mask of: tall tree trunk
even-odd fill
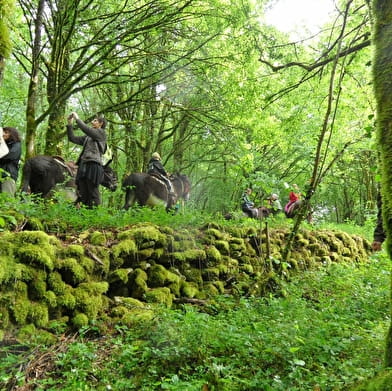
[[[25,141],[26,147],[26,159],[35,155],[35,141],[37,125],[36,120],[37,91],[39,83],[39,69],[41,45],[41,37],[43,25],[43,16],[45,0],[39,0],[35,22],[35,34],[32,52],[32,64],[29,87],[28,88],[28,92],[26,110],[26,137]]]
[[[11,13],[14,5],[14,0],[10,0],[6,1],[2,0],[0,3],[0,63],[0,85],[4,75],[4,71],[6,59],[10,55],[11,51],[11,41],[9,35],[9,31],[7,23],[7,18],[5,17]]]
[[[392,56],[392,2],[389,0],[373,0],[373,10],[375,19],[373,39],[375,48],[373,70],[374,86],[377,108],[377,130],[378,142],[380,150],[382,184],[381,182],[382,203],[383,221],[387,239],[387,249],[389,257],[392,259],[392,168]],[[392,368],[392,322],[387,337],[385,357],[385,365]]]

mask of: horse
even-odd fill
[[[23,168],[23,178],[21,191],[27,193],[30,188],[30,194],[36,194],[43,198],[50,198],[55,190],[57,185],[61,185],[70,190],[66,197],[74,201],[76,200],[76,188],[75,179],[77,171],[77,165],[73,162],[65,162],[63,158],[55,156],[38,155],[27,160]],[[118,184],[117,176],[110,166],[106,165],[104,168],[104,173],[101,185],[107,188],[111,191],[115,191]]]
[[[293,218],[295,217],[303,202],[302,200],[298,200],[292,203],[288,202],[285,206],[284,208],[284,212],[287,218]],[[309,210],[306,216],[306,220],[310,223],[312,223],[312,216],[313,210]]]
[[[172,185],[174,195],[171,196],[165,181],[158,176],[145,173],[132,173],[123,180],[122,187],[125,192],[125,201],[123,209],[127,210],[137,202],[141,206],[152,206],[163,205],[167,211],[171,209],[181,197],[186,201],[189,199],[191,185],[187,176],[179,173],[171,175],[169,178]]]

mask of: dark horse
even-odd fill
[[[76,200],[76,191],[75,178],[77,170],[76,164],[72,162],[65,162],[61,157],[53,156],[38,155],[27,160],[23,168],[23,173],[22,192],[27,193],[29,189],[32,194],[36,194],[44,198],[50,198],[53,192],[58,184],[62,184],[65,188],[69,188],[71,191],[69,198]],[[112,191],[116,190],[118,181],[116,173],[107,164],[104,168],[104,176],[101,185]]]
[[[157,176],[144,173],[134,173],[123,179],[122,187],[125,191],[125,203],[123,207],[124,209],[128,209],[137,202],[141,206],[151,206],[164,205],[167,211],[172,208],[180,198],[188,201],[189,197],[191,184],[187,176],[182,174],[174,174],[169,178],[172,184],[175,196],[171,197],[165,182]]]

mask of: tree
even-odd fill
[[[11,44],[9,28],[9,18],[13,12],[14,0],[0,0],[0,83],[2,82],[5,64],[6,59],[10,56],[12,44]]]
[[[383,204],[382,210],[383,214],[383,225],[386,232],[387,240],[387,250],[390,258],[392,259],[392,196],[391,192],[392,186],[392,125],[392,69],[390,65],[392,62],[392,3],[387,0],[373,0],[374,24],[374,29],[373,40],[375,49],[374,54],[373,76],[375,94],[377,105],[377,134],[381,160],[381,174],[382,178],[381,189]],[[392,368],[392,322],[387,337],[385,359],[385,365]]]

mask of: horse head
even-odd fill
[[[118,178],[116,173],[109,165],[105,165],[104,167],[103,178],[101,182],[101,185],[107,188],[111,191],[113,192],[117,189],[118,183]]]

